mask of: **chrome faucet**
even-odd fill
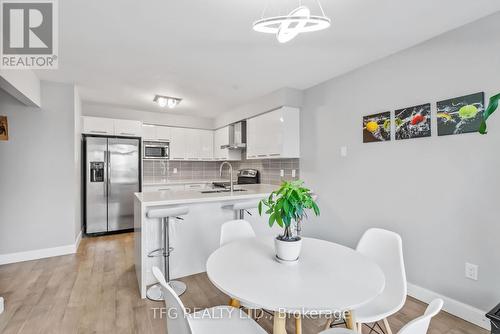
[[[224,161],[220,166],[220,177],[222,177],[223,166],[227,164],[229,166],[230,176],[230,191],[232,192],[234,191],[233,174],[233,168],[231,164],[227,161]]]

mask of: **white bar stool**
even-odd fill
[[[170,280],[170,264],[169,260],[170,254],[175,248],[170,247],[170,239],[169,230],[171,217],[183,220],[180,216],[188,215],[189,209],[187,206],[177,207],[160,209],[152,209],[147,212],[147,217],[152,219],[157,218],[161,219],[161,224],[163,247],[152,251],[148,255],[148,257],[158,257],[162,256],[164,261],[164,275],[168,284],[169,284],[173,291],[179,296],[185,292],[187,288],[186,284],[180,281]],[[155,301],[163,301],[164,299],[161,284],[158,283],[148,288],[146,294],[149,299]]]
[[[252,215],[247,210],[257,208],[258,204],[258,200],[254,200],[252,201],[247,201],[235,203],[231,205],[225,206],[223,207],[234,211],[235,215],[235,219],[238,219],[243,220],[245,215],[245,210],[248,214]]]

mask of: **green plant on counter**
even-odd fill
[[[297,180],[295,181],[283,182],[280,188],[270,194],[269,198],[261,200],[258,205],[259,214],[262,215],[263,210],[263,206],[267,207],[266,214],[270,214],[269,221],[270,228],[276,223],[284,229],[284,233],[277,238],[284,241],[290,241],[300,239],[299,237],[294,237],[292,230],[292,222],[294,221],[299,225],[304,218],[307,218],[307,211],[312,210],[317,217],[320,213],[320,209],[311,195],[311,191],[303,186],[303,181]]]
[[[495,111],[498,108],[500,99],[500,94],[491,97],[489,101],[489,105],[487,109],[485,111],[483,115],[483,120],[480,126],[479,131],[480,134],[487,134],[487,126],[486,122],[487,120]]]

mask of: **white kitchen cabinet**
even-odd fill
[[[128,120],[120,120],[116,119],[115,121],[114,119],[114,134],[118,136],[128,136],[141,137],[142,135],[142,122],[140,121]]]
[[[157,139],[157,128],[155,125],[143,124],[142,127],[142,137],[144,141],[156,141]]]
[[[221,161],[226,161],[224,160],[233,161],[237,161],[241,160],[241,150],[231,150],[226,148],[224,149],[221,148],[222,145],[227,145],[229,142],[229,126],[224,127],[214,131],[214,138],[213,142],[214,142],[213,152],[214,160]]]
[[[114,120],[109,118],[89,117],[82,117],[82,133],[91,134],[114,135]]]
[[[214,139],[214,131],[210,130],[199,130],[200,144],[199,142],[200,154],[201,158],[205,161],[214,159],[214,149],[213,145]]]
[[[143,140],[150,141],[159,141],[166,142],[171,141],[171,134],[172,128],[167,126],[145,124],[142,126],[142,130]]]
[[[170,160],[187,160],[188,152],[187,134],[185,128],[180,128],[173,127],[171,130],[170,153]]]
[[[171,132],[172,128],[171,127],[163,126],[156,126],[156,137],[158,141],[171,141]]]
[[[263,159],[286,158],[300,158],[300,118],[299,109],[290,107],[283,107],[276,110],[251,118],[247,120],[247,159]]]

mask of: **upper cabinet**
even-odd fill
[[[148,141],[171,141],[171,135],[172,129],[171,127],[163,126],[151,125],[147,124],[143,124],[142,127],[142,134],[143,140]]]
[[[122,136],[133,136],[138,137],[142,136],[142,122],[138,121],[130,120],[114,120],[114,127],[115,135]]]
[[[207,130],[184,128],[177,128],[173,127],[171,130],[170,155],[170,160],[179,160],[202,161],[210,161],[214,159],[213,150],[214,134],[212,130]]]
[[[140,121],[126,120],[115,119],[94,117],[82,117],[82,133],[90,134],[113,135],[119,136],[142,137],[142,124]]]
[[[300,114],[299,109],[290,107],[282,107],[282,108],[251,118],[247,120],[247,159],[262,159],[285,158],[300,158]]]
[[[82,133],[93,134],[114,135],[114,120],[109,118],[87,117],[82,117]]]
[[[226,148],[224,149],[221,148],[222,145],[227,145],[229,141],[229,127],[228,126],[221,128],[214,131],[214,136],[213,155],[215,160],[220,161],[228,160],[231,161],[236,161],[241,160],[241,150],[231,150]]]

